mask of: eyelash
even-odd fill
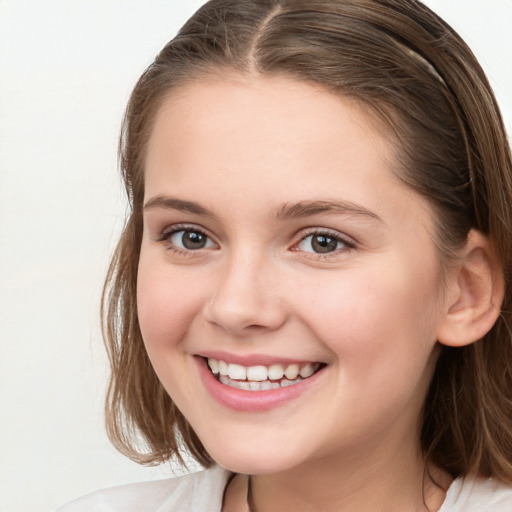
[[[337,244],[341,244],[345,247],[337,248],[332,251],[324,253],[301,251],[309,256],[306,257],[317,260],[322,260],[339,256],[342,253],[348,252],[356,248],[356,243],[347,237],[343,237],[337,232],[326,229],[315,229],[313,228],[301,236],[300,241],[293,246],[292,251],[299,251],[298,246],[310,237],[325,237],[334,240]]]
[[[292,246],[291,251],[304,253],[309,259],[321,260],[339,256],[340,253],[345,253],[356,248],[356,243],[347,237],[343,237],[337,232],[331,231],[327,229],[316,229],[312,228],[301,236],[299,241]],[[167,249],[181,256],[191,256],[195,253],[200,253],[203,248],[195,249],[185,249],[178,247],[171,242],[172,237],[179,232],[188,232],[197,233],[205,237],[213,244],[217,245],[205,231],[197,226],[184,224],[179,224],[164,230],[159,236],[156,241],[162,243],[168,243]],[[299,246],[310,237],[316,236],[328,238],[344,246],[325,253],[320,253],[312,251],[300,251]]]
[[[201,249],[185,249],[178,247],[171,242],[172,237],[179,232],[188,232],[200,234],[210,241],[217,245],[205,231],[194,225],[181,224],[175,225],[168,229],[165,229],[159,236],[156,241],[159,242],[168,244],[167,249],[181,256],[191,256],[201,251]]]

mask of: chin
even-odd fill
[[[252,450],[246,449],[244,450],[238,449],[234,446],[229,450],[225,450],[219,453],[215,450],[209,451],[210,455],[218,464],[226,469],[235,473],[254,475],[258,475],[271,474],[283,472],[294,468],[301,464],[301,460],[297,457],[297,453],[288,455],[274,450],[272,452],[259,449],[258,445],[254,445]]]

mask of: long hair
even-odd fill
[[[136,84],[126,110],[120,144],[120,165],[130,205],[129,215],[108,273],[103,296],[104,334],[112,371],[106,406],[108,433],[118,449],[140,463],[158,463],[178,454],[181,441],[204,467],[213,461],[157,379],[145,351],[137,319],[136,280],[142,233],[142,205],[144,194],[144,163],[148,139],[157,110],[174,89],[205,76],[231,72],[261,76],[282,75],[324,87],[329,92],[354,99],[381,116],[388,125],[391,138],[396,142],[396,175],[429,201],[436,216],[435,240],[440,257],[446,263],[465,242],[471,227],[488,235],[497,246],[505,276],[505,295],[501,315],[490,332],[481,340],[462,348],[442,347],[424,407],[421,440],[426,459],[456,476],[475,472],[512,482],[512,316],[512,173],[511,154],[499,109],[487,80],[472,52],[450,26],[417,0],[212,0],[200,9],[158,55]]]

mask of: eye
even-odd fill
[[[165,235],[165,237],[175,248],[183,250],[191,251],[215,247],[216,245],[206,234],[196,229],[177,229]]]
[[[351,244],[332,234],[326,233],[314,233],[305,236],[297,246],[298,250],[309,253],[324,254],[331,253],[341,249],[352,248]]]

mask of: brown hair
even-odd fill
[[[155,112],[173,89],[206,75],[227,72],[266,75],[281,74],[320,85],[334,93],[351,97],[377,112],[386,120],[397,143],[397,172],[402,179],[431,202],[437,218],[436,242],[445,261],[465,242],[472,227],[490,236],[497,247],[505,274],[506,290],[500,318],[485,338],[464,348],[442,348],[425,404],[421,442],[427,459],[455,476],[476,472],[512,482],[512,321],[512,168],[510,150],[497,104],[484,73],[468,47],[446,23],[417,0],[213,0],[201,8],[159,54],[135,86],[125,116],[120,145],[120,163],[131,211],[108,272],[103,301],[104,332],[112,370],[106,406],[108,432],[116,447],[139,463],[157,463],[178,455],[181,440],[202,465],[211,465],[211,458],[159,382],[146,355],[138,323],[136,305],[136,279],[142,232],[145,151]]]

